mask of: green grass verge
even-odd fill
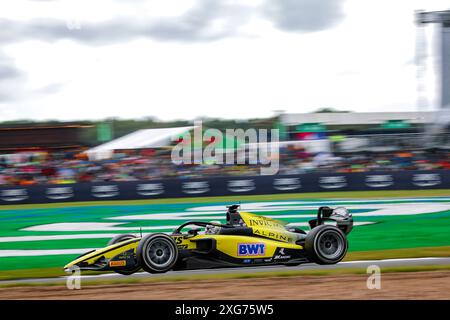
[[[345,260],[368,260],[397,258],[434,257],[450,256],[450,249],[447,230],[450,220],[448,211],[421,216],[414,216],[384,217],[382,221],[373,225],[357,227],[350,235],[351,244],[350,251]],[[387,191],[339,192],[305,193],[268,195],[192,198],[118,201],[78,202],[34,205],[15,205],[1,206],[0,210],[52,208],[58,212],[45,212],[36,216],[37,221],[30,222],[31,217],[26,217],[26,222],[30,224],[41,223],[46,219],[56,217],[60,214],[58,208],[68,208],[69,212],[63,214],[70,214],[70,207],[82,206],[88,208],[94,206],[105,205],[109,208],[100,210],[99,217],[112,215],[108,210],[114,206],[144,204],[179,204],[246,201],[267,200],[282,200],[324,198],[356,199],[361,198],[368,199],[406,197],[429,197],[450,196],[450,188],[441,190]],[[2,258],[2,265],[0,273],[0,280],[6,280],[26,278],[40,278],[64,276],[65,274],[59,266],[65,264],[60,261],[52,261],[53,257],[44,256],[40,257],[31,257]],[[58,256],[59,259],[65,262],[72,260],[73,256]],[[90,240],[89,247],[97,247],[97,240]],[[11,270],[21,266],[28,269]],[[42,245],[46,242],[39,242],[34,245]],[[16,245],[20,249],[24,242]],[[362,222],[366,218],[359,218]],[[398,249],[390,249],[395,246]],[[9,245],[4,249],[9,249]]]
[[[443,246],[439,247],[429,247],[407,248],[402,249],[380,250],[367,251],[351,252],[347,253],[344,261],[369,260],[391,259],[400,258],[410,258],[433,257],[450,257],[450,246]]]
[[[324,198],[369,198],[374,199],[378,198],[395,197],[448,196],[450,196],[450,189],[434,189],[432,190],[396,190],[374,191],[353,191],[331,192],[299,193],[274,194],[262,195],[225,196],[211,197],[196,197],[155,199],[141,200],[123,200],[101,201],[75,202],[34,204],[1,205],[0,210],[23,209],[33,209],[56,208],[70,206],[114,205],[159,204],[193,203],[216,202],[235,202],[242,201],[265,200],[290,200],[294,198],[301,199]]]
[[[64,272],[62,268],[58,267],[53,267],[51,268],[42,268],[26,269],[10,270],[0,271],[0,281],[9,280],[27,279],[38,278],[54,278],[68,275]],[[99,272],[86,271],[81,274],[86,275],[90,275],[101,274]]]

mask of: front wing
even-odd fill
[[[303,263],[308,261],[302,246],[291,243],[285,243],[269,239],[246,236],[214,235],[199,235],[188,237],[181,235],[172,235],[179,251],[179,259],[175,267],[176,270],[225,267]],[[135,269],[138,263],[136,255],[137,246],[141,238],[134,238],[100,249],[86,253],[68,264],[63,268],[69,270],[75,266],[82,270],[103,271],[122,269]]]

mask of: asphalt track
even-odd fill
[[[335,265],[319,265],[311,263],[299,265],[295,267],[279,266],[242,267],[236,268],[205,269],[181,271],[174,271],[161,274],[151,274],[144,272],[139,272],[129,276],[125,276],[113,273],[109,273],[98,275],[86,275],[81,277],[81,281],[86,280],[105,280],[109,279],[113,280],[135,278],[160,278],[178,276],[201,275],[244,273],[275,272],[277,271],[308,270],[323,270],[349,268],[367,268],[368,266],[375,265],[380,267],[382,272],[383,267],[416,266],[450,265],[450,257],[428,257],[424,258],[414,258],[394,259],[374,260],[352,261],[342,262]],[[67,277],[59,277],[55,278],[39,278],[11,280],[0,281],[0,285],[2,284],[21,283],[25,284],[34,283],[51,283],[65,281]]]

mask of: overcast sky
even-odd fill
[[[1,0],[0,5],[0,121],[19,119],[55,119],[66,120],[99,119],[107,117],[134,118],[153,116],[163,120],[192,119],[199,116],[233,118],[265,117],[273,115],[274,109],[290,112],[309,112],[323,107],[359,111],[417,111],[415,49],[416,35],[414,9],[439,10],[449,9],[448,0],[178,0]],[[429,97],[426,106],[432,108],[435,102],[432,53],[429,49],[425,81]],[[433,34],[433,26],[425,29],[429,45]]]

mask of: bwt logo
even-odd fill
[[[265,254],[265,244],[263,243],[252,243],[248,244],[244,243],[245,244],[238,244],[238,255],[241,256],[257,256],[261,255],[261,256]]]

